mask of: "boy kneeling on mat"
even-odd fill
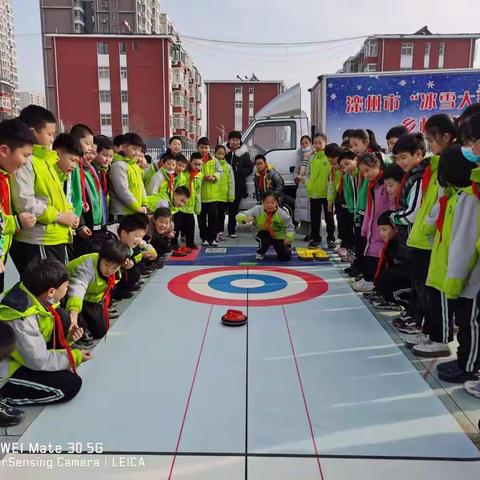
[[[111,300],[111,294],[114,287],[120,278],[119,271],[128,258],[128,247],[119,240],[110,240],[103,245],[98,253],[87,254],[77,258],[68,264],[69,282],[66,307],[70,314],[72,324],[76,325],[80,324],[88,335],[95,339],[105,337],[110,325],[109,308]]]
[[[295,230],[292,220],[287,211],[279,207],[279,195],[275,192],[270,191],[262,194],[261,199],[262,204],[240,213],[236,215],[236,220],[238,224],[253,223],[258,230],[256,239],[259,244],[257,251],[256,260],[263,260],[268,249],[271,245],[275,250],[280,261],[289,261],[292,256],[290,246],[294,239],[295,235]]]
[[[69,401],[78,394],[83,381],[76,373],[76,368],[82,363],[92,358],[92,352],[70,348],[70,344],[80,339],[84,332],[80,327],[73,325],[67,312],[55,307],[65,295],[68,287],[68,275],[65,266],[55,260],[46,260],[30,264],[22,274],[21,281],[5,294],[0,305],[0,322],[8,322],[15,332],[16,347],[9,357],[8,374],[8,381],[0,390],[0,396],[11,405],[43,404]]]

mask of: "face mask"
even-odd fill
[[[463,155],[468,161],[475,162],[480,162],[480,156],[475,156],[471,147],[461,147],[461,150]]]
[[[48,297],[46,300],[48,304],[52,306],[56,304],[55,298],[52,296],[53,297]]]
[[[312,148],[310,145],[309,147],[303,148],[301,149],[303,153],[304,153],[308,152],[312,150]]]

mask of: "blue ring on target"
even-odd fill
[[[231,275],[224,275],[213,279],[208,282],[209,287],[218,291],[226,293],[243,294],[259,294],[275,292],[286,288],[288,284],[284,279],[272,276],[259,274],[233,274]],[[263,282],[264,285],[253,287],[243,287],[232,285],[232,283],[239,280],[257,280]]]

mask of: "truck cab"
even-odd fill
[[[253,122],[247,127],[242,136],[242,142],[248,149],[253,162],[257,154],[264,154],[268,162],[281,174],[285,182],[285,192],[288,198],[285,206],[290,210],[295,194],[296,188],[294,177],[301,160],[300,149],[300,140],[302,136],[309,134],[309,125],[307,115],[301,109],[301,95],[300,84],[296,84],[268,103],[256,114]],[[247,186],[248,198],[241,201],[240,209],[251,208],[256,202],[253,177],[255,173],[247,178]]]

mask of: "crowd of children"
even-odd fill
[[[347,266],[344,271],[354,279],[353,289],[364,294],[376,309],[401,312],[401,316],[393,322],[415,355],[434,358],[450,356],[455,330],[459,346],[455,360],[439,364],[438,375],[443,381],[463,384],[468,393],[480,399],[480,310],[478,306],[480,290],[480,168],[477,164],[480,160],[480,105],[469,106],[456,120],[444,114],[432,115],[425,124],[425,134],[408,132],[404,126],[392,127],[386,137],[388,152],[379,147],[372,130],[345,130],[342,145],[328,144],[324,135],[316,134],[312,142],[309,137],[303,137],[297,180],[297,206],[295,218],[298,222],[310,223],[310,246],[317,247],[321,238],[319,232],[321,209],[325,217],[328,244]],[[337,245],[332,212],[337,217],[337,232],[341,243]],[[300,201],[301,197],[309,199],[309,210]]]
[[[56,136],[57,123],[53,114],[44,108],[30,105],[16,119],[0,122],[0,252],[0,285],[3,292],[4,273],[13,261],[21,281],[3,295],[0,305],[0,424],[7,426],[20,422],[23,414],[14,406],[68,401],[82,388],[76,367],[92,358],[93,341],[107,336],[111,319],[118,317],[116,302],[131,298],[153,272],[163,267],[168,254],[187,255],[200,247],[195,243],[197,223],[202,246],[215,247],[227,237],[236,238],[236,224],[253,223],[257,231],[257,261],[261,261],[271,246],[281,261],[289,261],[295,233],[294,221],[282,206],[286,199],[283,179],[261,154],[252,161],[238,131],[230,132],[227,145],[216,145],[213,155],[208,138],[199,138],[196,151],[187,160],[179,137],[171,137],[166,153],[153,163],[140,136],[131,132],[113,138],[98,136],[86,125],[79,124]],[[456,360],[439,365],[439,377],[448,382],[464,383],[467,392],[480,398],[480,312],[477,302],[480,289],[480,172],[480,106],[471,106],[455,121],[446,115],[434,115],[425,124],[425,135],[408,133],[404,127],[393,127],[387,134],[388,153],[379,146],[372,130],[346,130],[342,145],[328,144],[325,134],[302,137],[294,215],[312,249],[321,245],[321,213],[326,221],[326,243],[348,266],[344,272],[354,278],[353,289],[366,295],[376,308],[386,310],[402,309],[402,316],[394,322],[416,355],[430,357],[448,356],[456,327],[459,346]],[[240,201],[248,196],[246,179],[255,170],[253,185],[258,205],[239,214]]]

